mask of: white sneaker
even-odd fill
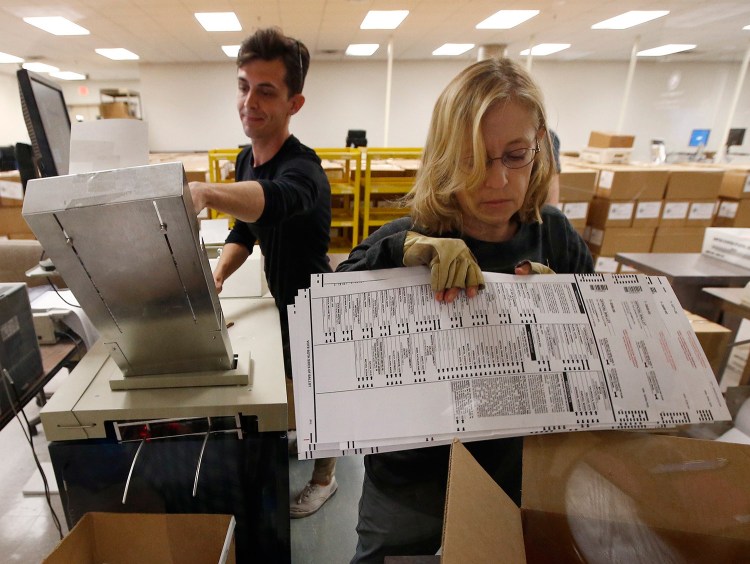
[[[337,490],[337,484],[335,475],[328,485],[321,485],[308,482],[300,494],[296,497],[294,502],[290,507],[290,518],[302,518],[310,515],[317,511]]]

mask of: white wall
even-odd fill
[[[233,63],[184,65],[140,65],[140,82],[89,83],[90,96],[82,98],[77,91],[80,82],[63,85],[68,104],[97,103],[99,87],[121,87],[140,91],[152,151],[186,151],[235,146],[246,142],[235,109],[235,68]],[[647,160],[651,138],[663,138],[669,151],[686,151],[690,132],[694,128],[711,128],[708,150],[719,148],[739,70],[739,63],[663,63],[638,61],[623,132],[636,135],[635,159]],[[370,146],[384,145],[385,62],[362,61],[327,62],[314,60],[305,88],[306,105],[292,120],[291,130],[305,143],[314,147],[342,146],[348,129],[366,129]],[[548,62],[536,60],[531,71],[544,91],[551,125],[560,136],[563,150],[578,150],[586,145],[590,130],[615,130],[618,121],[628,63],[598,62]],[[433,104],[445,84],[468,63],[462,60],[394,62],[389,146],[422,146]],[[21,115],[15,76],[0,74],[0,145],[28,139]],[[750,128],[750,79],[746,80],[732,126]],[[741,151],[750,152],[750,133]]]

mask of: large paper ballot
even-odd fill
[[[472,300],[463,295],[451,304],[436,303],[426,268],[314,275],[310,289],[301,291],[289,312],[299,457],[308,458],[379,452],[448,443],[456,436],[465,441],[540,433],[601,429],[647,429],[731,419],[715,377],[692,328],[666,278],[631,274],[615,275],[594,274],[517,276],[485,273],[486,287]]]

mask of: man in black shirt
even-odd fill
[[[301,144],[289,131],[290,118],[299,111],[305,101],[302,90],[309,63],[309,51],[300,41],[287,37],[277,28],[259,30],[243,42],[238,55],[238,85],[237,106],[244,131],[253,143],[239,154],[236,163],[236,184],[190,183],[191,194],[196,212],[206,207],[231,215],[237,220],[226,242],[213,275],[217,290],[221,291],[223,282],[243,264],[258,242],[265,258],[264,267],[269,287],[279,308],[286,374],[290,379],[289,333],[286,306],[293,303],[298,289],[310,287],[310,274],[331,271],[327,255],[330,236],[330,186],[317,156],[313,150]],[[291,505],[291,517],[304,517],[316,511],[338,489],[334,475],[335,459],[316,460],[312,479]]]

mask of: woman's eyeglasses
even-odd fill
[[[499,157],[492,158],[488,157],[486,161],[486,165],[489,170],[494,162],[500,160],[507,169],[518,169],[523,168],[532,163],[537,153],[540,152],[540,146],[537,138],[536,144],[536,148],[521,148],[506,152]]]

